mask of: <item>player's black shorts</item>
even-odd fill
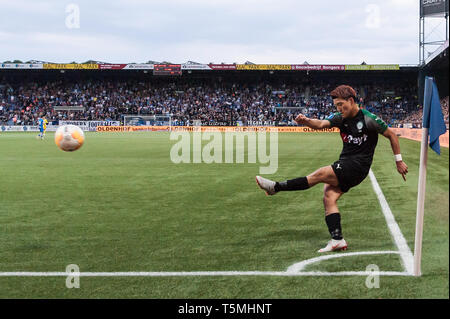
[[[370,169],[370,165],[361,165],[361,163],[355,160],[349,159],[340,159],[331,165],[338,179],[339,183],[339,187],[343,193],[347,192],[350,188],[358,185],[366,178],[368,174]]]

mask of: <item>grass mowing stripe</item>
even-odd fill
[[[50,133],[45,141],[37,141],[32,133],[0,133],[0,173],[2,177],[0,188],[0,272],[64,270],[71,263],[78,264],[83,273],[120,272],[127,270],[151,270],[155,272],[171,272],[208,273],[220,270],[226,273],[238,269],[245,273],[283,271],[298,261],[317,257],[316,251],[330,237],[323,219],[322,190],[318,187],[306,191],[267,198],[255,185],[254,176],[259,174],[259,165],[243,164],[172,164],[169,157],[171,142],[167,133],[87,133],[86,143],[79,151],[68,154],[57,149]],[[448,201],[448,150],[444,150],[441,157],[430,155],[424,237],[423,278],[412,278],[397,270],[382,280],[380,289],[367,290],[358,270],[363,261],[352,268],[354,258],[344,258],[337,264],[331,260],[315,271],[309,271],[298,276],[249,276],[127,277],[83,278],[80,289],[67,289],[62,278],[40,277],[0,277],[0,296],[20,298],[97,298],[177,298],[448,298],[448,205],[442,204]],[[414,235],[415,205],[419,144],[401,140],[402,153],[410,169],[407,182],[397,178],[389,143],[381,137],[373,165],[373,170],[400,227],[411,244]],[[350,239],[352,251],[383,251],[396,249],[369,181],[365,181],[340,200],[346,239]],[[331,164],[338,155],[342,145],[338,134],[307,133],[301,134],[279,134],[279,170],[268,178],[277,180],[306,175],[318,167]],[[398,258],[387,258],[380,268],[395,270],[401,265]],[[329,270],[348,276],[321,276]]]

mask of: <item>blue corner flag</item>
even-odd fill
[[[423,127],[429,129],[429,145],[436,153],[440,155],[440,151],[439,136],[446,133],[446,126],[444,120],[440,103],[439,95],[437,87],[432,77],[426,77],[425,82],[424,95],[423,118]]]

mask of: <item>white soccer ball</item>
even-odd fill
[[[78,126],[74,125],[64,125],[59,127],[55,133],[55,143],[61,150],[70,152],[79,149],[83,145],[85,138],[84,133]]]

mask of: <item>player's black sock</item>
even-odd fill
[[[338,211],[337,213],[333,213],[326,216],[325,219],[330,233],[332,238],[336,240],[340,240],[343,238],[342,234],[340,213]]]
[[[289,191],[304,190],[309,188],[307,177],[300,177],[298,178],[281,182],[276,182],[275,186],[274,187],[276,192],[283,191]]]

